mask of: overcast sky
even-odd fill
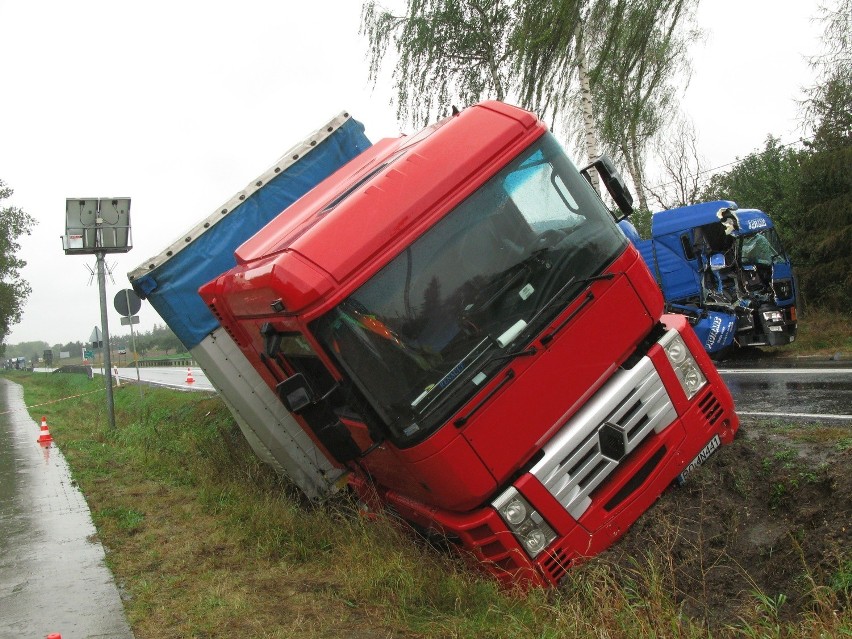
[[[0,206],[18,205],[39,221],[31,236],[22,238],[23,276],[33,287],[21,322],[7,335],[7,345],[40,339],[52,344],[86,339],[101,321],[97,284],[89,282],[95,256],[65,256],[61,247],[66,197],[131,197],[132,251],[107,257],[115,282],[106,281],[111,335],[127,333],[111,303],[115,293],[130,286],[126,275],[209,214],[277,160],[289,148],[345,108],[364,124],[371,141],[399,134],[387,82],[373,89],[367,81],[366,43],[358,34],[361,1],[355,0],[313,0],[309,2],[149,0],[142,2],[75,0],[0,0],[0,177],[15,193]],[[821,51],[816,0],[703,0],[697,19],[708,36],[692,53],[694,74],[682,104],[698,130],[700,151],[713,168],[760,149],[770,133],[789,143],[799,137],[797,100],[814,79],[804,57]],[[140,331],[163,322],[146,302],[142,304]]]

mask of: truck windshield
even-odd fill
[[[785,262],[784,250],[779,237],[774,229],[770,228],[763,231],[739,237],[740,247],[740,256],[741,262],[747,264],[770,265],[777,262]]]
[[[390,439],[399,445],[411,445],[434,431],[496,371],[510,359],[505,356],[530,340],[582,290],[582,280],[600,273],[625,247],[626,241],[599,198],[573,166],[553,137],[548,133],[433,226],[344,301],[311,325],[319,341],[366,397],[387,428]]]

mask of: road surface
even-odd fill
[[[852,368],[832,367],[808,368],[788,368],[730,369],[722,367],[720,371],[734,398],[738,413],[743,416],[791,418],[811,420],[827,420],[852,423]]]

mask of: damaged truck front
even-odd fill
[[[733,346],[777,346],[791,343],[795,339],[797,327],[797,288],[792,265],[770,217],[758,209],[739,209],[732,201],[713,201],[658,212],[652,216],[651,239],[644,240],[627,230],[660,285],[669,311],[686,314],[708,353],[718,354]]]
[[[410,137],[383,140],[361,153],[290,206],[235,251],[236,264],[199,290],[238,354],[277,397],[335,469],[348,472],[348,483],[366,505],[390,509],[426,534],[438,535],[469,551],[500,581],[557,584],[573,563],[608,548],[673,483],[733,436],[739,424],[729,393],[684,315],[664,314],[664,302],[653,276],[592,188],[581,176],[543,123],[528,112],[493,101],[470,107]]]

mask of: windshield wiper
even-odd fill
[[[511,360],[520,357],[535,355],[538,351],[535,347],[530,347],[528,348],[519,350],[494,357],[488,360],[487,364],[490,364],[494,362],[505,360]]]
[[[571,286],[586,284],[600,280],[609,280],[615,277],[616,273],[607,273],[580,279],[572,278],[564,285],[560,289],[531,319],[529,322],[524,323],[524,330],[538,318],[557,299]],[[534,346],[513,351],[505,354],[490,358],[488,364],[499,361],[506,360],[511,360],[516,358],[535,355],[538,351]],[[550,333],[541,338],[542,343],[545,344],[552,340],[554,335],[572,319],[580,309],[587,304],[590,300],[586,300],[565,320]]]
[[[429,386],[416,398],[411,402],[410,407],[422,413],[434,402],[452,385],[483,356],[486,351],[493,347],[494,343],[489,336],[481,341],[435,384]],[[421,405],[427,399],[429,400],[425,404]]]
[[[544,248],[535,251],[523,260],[511,266],[498,274],[484,286],[478,298],[488,294],[490,290],[496,287],[495,291],[482,301],[476,299],[464,309],[465,314],[471,315],[484,311],[491,307],[525,276],[529,277],[533,272],[535,263],[539,263],[546,268],[550,268],[550,264],[541,256],[550,249]]]
[[[600,280],[609,280],[614,278],[619,273],[605,273],[580,279],[574,276],[567,281],[532,317],[528,322],[528,325],[532,325],[542,314],[552,307],[553,304],[564,295],[567,290],[574,286],[578,286]]]
[[[594,298],[594,294],[589,291],[580,305],[547,334],[542,336],[540,340],[542,344],[547,345],[554,337],[560,331],[577,316],[584,307],[591,303]],[[614,278],[617,273],[606,273],[585,278],[572,282],[575,284],[587,284],[595,281],[604,280],[610,280]]]

